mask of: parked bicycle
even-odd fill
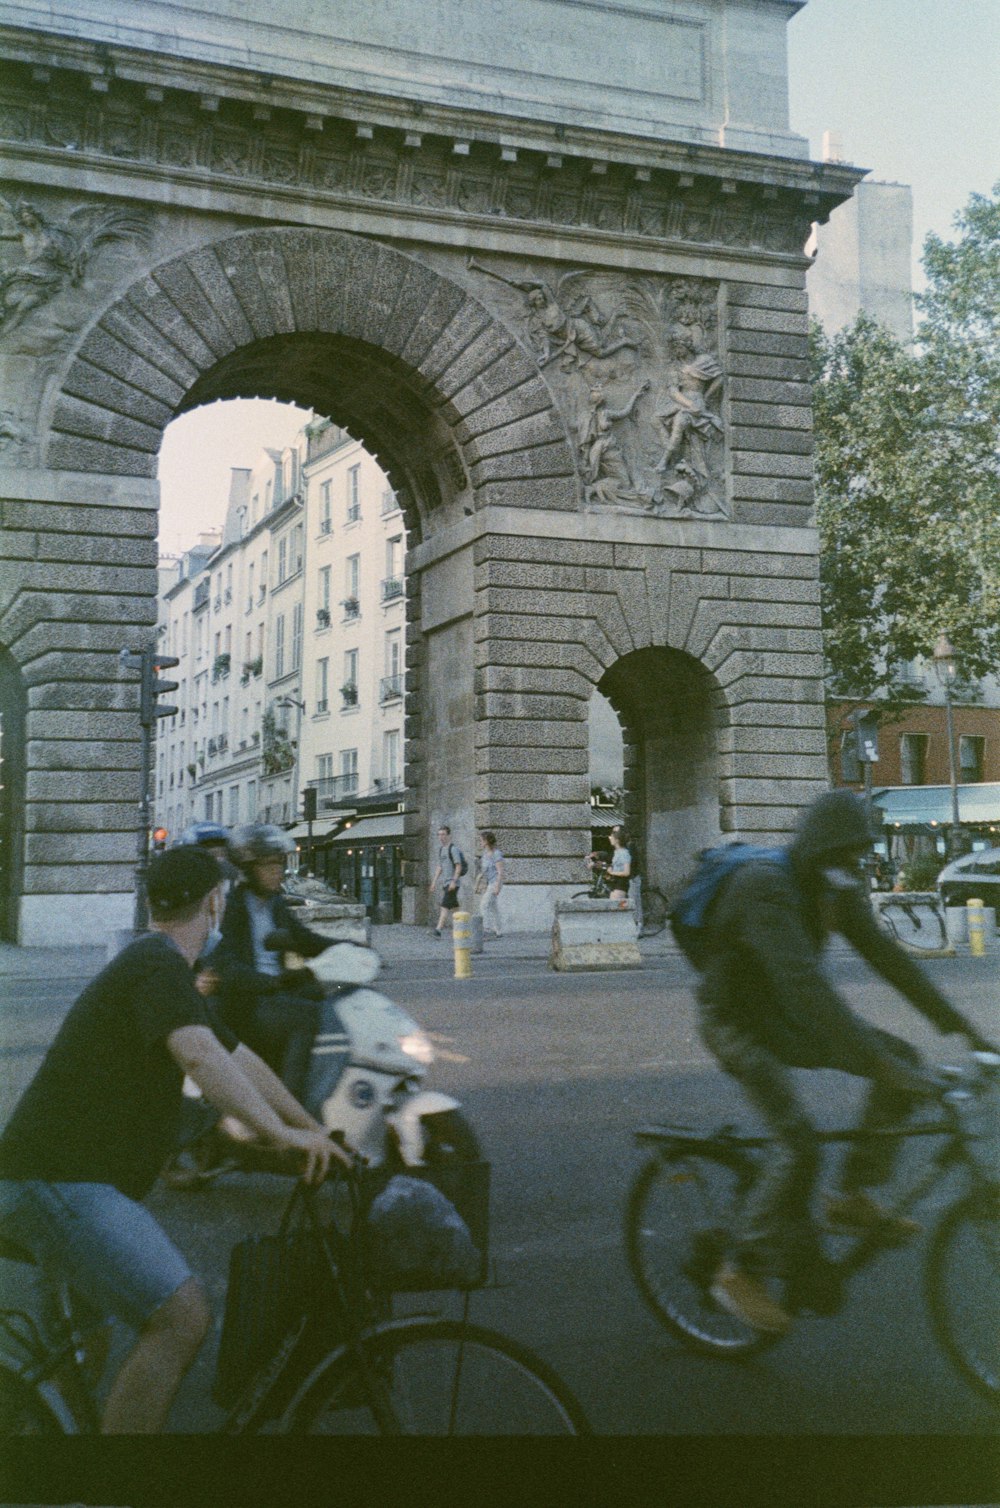
[[[471,1282],[460,1295],[461,1317],[448,1318],[435,1311],[392,1318],[393,1293],[375,1280],[376,1261],[364,1215],[371,1198],[359,1173],[338,1173],[321,1192],[297,1184],[273,1249],[284,1264],[276,1289],[282,1313],[260,1312],[259,1322],[274,1332],[248,1369],[245,1381],[231,1392],[223,1433],[498,1435],[582,1434],[589,1431],[580,1403],[553,1369],[524,1345],[469,1319]],[[17,1310],[0,1310],[5,1356],[0,1361],[0,1435],[95,1432],[100,1418],[85,1322],[70,1290],[44,1284],[48,1313],[42,1318]],[[0,1257],[21,1262],[32,1261],[27,1252],[4,1241]],[[228,1350],[231,1374],[233,1358],[228,1311],[219,1358]],[[486,1227],[474,1232],[486,1268]],[[438,1181],[437,1170],[426,1169],[430,1181]]]
[[[923,1291],[937,1341],[966,1382],[1000,1406],[1000,1082],[1000,1054],[979,1052],[968,1069],[942,1069],[940,1116],[932,1122],[889,1128],[873,1134],[900,1139],[937,1137],[942,1144],[897,1195],[890,1214],[905,1216],[941,1183],[959,1173],[962,1186],[934,1224],[926,1250]],[[660,1323],[692,1349],[720,1357],[743,1358],[775,1343],[777,1336],[756,1332],[718,1307],[709,1290],[726,1248],[735,1210],[745,1198],[772,1143],[769,1137],[738,1135],[730,1125],[706,1135],[679,1125],[646,1127],[635,1134],[638,1144],[653,1151],[630,1188],[624,1220],[629,1265],[642,1297]],[[825,1266],[822,1302],[810,1288],[808,1270],[788,1279],[783,1304],[792,1313],[808,1308],[836,1313],[846,1298],[848,1279],[875,1259],[893,1241],[877,1228],[849,1242],[844,1253]],[[815,1133],[818,1143],[854,1142],[862,1133],[840,1129]]]

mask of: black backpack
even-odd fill
[[[464,877],[468,872],[468,864],[462,851],[455,845],[449,844],[448,848],[449,858],[454,865],[456,861],[454,856],[457,851],[457,859],[459,874],[460,877]]]

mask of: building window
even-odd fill
[[[863,778],[861,763],[858,757],[855,731],[851,729],[841,730],[840,741],[840,754],[841,776],[844,783],[849,784],[860,782]]]
[[[385,488],[382,494],[381,513],[383,517],[396,511],[397,505],[395,494],[391,488]]]
[[[332,485],[331,481],[324,481],[320,487],[320,534],[327,534],[331,532],[332,524],[332,504],[331,497]]]
[[[332,752],[316,756],[316,777],[318,781],[332,780],[334,775],[333,760]]]
[[[358,702],[358,674],[359,652],[356,648],[344,652],[344,675],[341,690],[344,706],[356,706]]]
[[[301,572],[303,565],[303,544],[304,526],[298,523],[292,531],[291,535],[289,568],[291,573]]]
[[[275,679],[280,678],[284,675],[285,667],[285,616],[282,614],[277,617],[275,625]]]
[[[294,606],[292,614],[291,649],[291,670],[298,670],[301,663],[303,627],[303,614],[304,610],[302,602]]]
[[[389,730],[383,734],[383,753],[382,766],[384,783],[391,789],[399,783],[400,773],[400,734],[398,730]]]
[[[326,713],[329,709],[329,659],[325,657],[316,660],[316,713]]]
[[[247,790],[247,806],[246,811],[247,819],[250,823],[256,820],[257,812],[257,784],[255,779],[251,779],[248,783]]]
[[[234,826],[240,822],[240,812],[239,799],[240,789],[238,784],[229,787],[228,794],[228,807],[227,822],[229,826]]]
[[[347,474],[347,522],[354,522],[360,520],[360,464],[350,467]]]
[[[286,579],[288,572],[288,540],[286,535],[278,541],[277,572],[276,585],[281,585]]]
[[[352,794],[357,792],[358,786],[358,749],[347,749],[340,752],[340,770],[344,794]]]
[[[903,734],[900,741],[901,782],[905,785],[924,785],[925,779],[926,757],[928,738],[925,734]]]
[[[977,783],[983,780],[985,741],[984,736],[963,735],[959,736],[959,756],[960,778],[963,783]]]

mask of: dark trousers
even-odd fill
[[[274,994],[260,997],[249,1009],[245,1007],[228,1020],[231,1027],[249,1047],[271,1067],[294,1096],[301,1101],[305,1090],[313,1041],[319,1026],[319,1010],[321,1002],[294,994]]]
[[[701,1023],[702,1038],[725,1070],[737,1080],[775,1141],[765,1152],[761,1172],[748,1193],[733,1231],[735,1257],[745,1272],[786,1276],[816,1251],[818,1242],[809,1207],[821,1156],[813,1128],[796,1087],[793,1071],[758,1041],[712,1007],[703,1005]],[[873,1136],[850,1143],[839,1181],[844,1193],[879,1185],[891,1177],[897,1148],[893,1138]],[[860,1132],[874,1132],[905,1119],[913,1105],[913,1096],[873,1079],[870,1084],[859,1126]],[[881,1031],[877,1033],[886,1049],[910,1064],[919,1065],[919,1054],[906,1042]]]

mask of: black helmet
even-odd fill
[[[182,833],[175,846],[181,847],[188,846],[206,847],[217,845],[228,845],[229,839],[229,832],[225,827],[218,823],[211,821],[200,821],[192,824]]]
[[[235,828],[229,836],[228,849],[231,860],[239,868],[244,870],[256,862],[277,856],[285,856],[296,851],[296,845],[284,830],[274,825],[254,823]]]

